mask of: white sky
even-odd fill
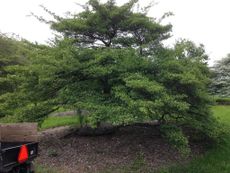
[[[227,53],[230,53],[230,0],[155,0],[158,4],[150,10],[149,15],[154,17],[158,17],[169,11],[173,12],[174,16],[166,20],[173,24],[172,38],[167,42],[169,45],[174,43],[176,39],[183,38],[189,39],[197,43],[205,44],[206,50],[210,57],[210,64],[212,65],[214,61],[226,56]],[[0,0],[0,31],[4,33],[15,33],[24,38],[34,42],[45,43],[48,39],[53,37],[52,31],[50,30],[48,25],[41,23],[34,18],[28,16],[31,12],[47,17],[43,10],[38,6],[42,4],[52,11],[63,16],[66,11],[77,12],[80,10],[75,2],[83,4],[87,1],[85,0]],[[146,5],[151,1],[147,0],[139,0],[141,5]],[[126,2],[128,0],[117,0],[118,3]]]

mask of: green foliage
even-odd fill
[[[228,106],[214,106],[212,110],[213,110],[214,114],[219,120],[222,124],[222,126],[227,126],[227,133],[224,137],[225,142],[223,143],[222,143],[206,153],[205,155],[194,159],[190,163],[181,165],[177,165],[166,168],[160,171],[156,171],[159,173],[211,173],[215,173],[219,172],[224,173],[229,173],[230,171],[230,136],[229,132],[230,124],[229,125],[230,119],[230,107]]]
[[[213,72],[212,79],[212,83],[210,87],[210,89],[213,95],[221,97],[230,97],[230,55],[226,55],[228,56],[216,62],[212,68],[212,74]]]
[[[84,7],[85,11],[74,15],[69,18],[56,18],[54,14],[53,17],[58,20],[52,22],[51,27],[55,30],[62,33],[69,38],[75,38],[76,44],[80,47],[86,46],[87,47],[118,47],[116,48],[125,47],[135,47],[140,49],[140,52],[142,55],[144,50],[156,45],[160,44],[160,41],[166,39],[170,36],[169,32],[171,29],[171,25],[166,25],[164,26],[156,22],[154,18],[147,17],[145,13],[137,13],[133,12],[133,8],[137,2],[137,0],[131,0],[127,3],[121,6],[116,5],[115,1],[109,1],[103,4],[96,0],[90,0]]]
[[[208,108],[211,103],[207,88],[210,82],[210,74],[206,62],[207,56],[202,45],[196,46],[192,41],[180,40],[172,49],[163,47],[162,41],[170,36],[171,25],[163,25],[151,18],[147,17],[145,13],[136,12],[132,10],[137,1],[131,1],[121,6],[117,6],[113,0],[102,4],[96,0],[90,0],[85,7],[84,11],[67,18],[61,18],[45,9],[57,20],[51,22],[51,27],[62,34],[64,38],[58,38],[49,46],[29,44],[30,48],[28,61],[27,65],[16,65],[9,68],[10,74],[6,77],[17,83],[14,91],[0,97],[0,106],[7,116],[17,116],[19,121],[37,121],[42,122],[48,114],[60,108],[71,110],[87,110],[89,114],[87,120],[93,127],[99,127],[101,122],[109,122],[115,125],[123,125],[157,119],[162,127],[166,124],[176,128],[164,128],[165,137],[184,152],[188,141],[182,131],[181,127],[191,128],[200,137],[217,138],[216,122]]]
[[[169,142],[174,147],[184,156],[186,157],[187,156],[190,154],[190,151],[188,139],[183,133],[181,129],[175,126],[169,125],[163,125],[160,130],[163,135]]]
[[[9,115],[12,113],[11,106],[5,102],[12,102],[16,103],[14,101],[10,101],[11,96],[15,94],[12,93],[16,92],[17,86],[21,83],[20,76],[15,75],[15,71],[11,70],[27,63],[29,52],[30,45],[27,41],[23,40],[19,40],[5,36],[4,34],[0,34],[0,118],[4,116]],[[12,107],[16,105],[12,103]]]
[[[197,59],[195,60],[203,61],[208,60],[208,57],[205,51],[204,45],[201,44],[197,47],[193,42],[183,39],[182,38],[175,46],[175,48],[176,54],[179,59],[188,58]]]

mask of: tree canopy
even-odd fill
[[[117,6],[114,0],[110,0],[103,4],[96,0],[90,0],[86,6],[84,6],[84,11],[80,13],[72,15],[70,18],[64,18],[58,17],[52,13],[51,14],[57,20],[51,22],[51,28],[62,33],[66,37],[74,39],[76,42],[76,46],[83,47],[107,47],[120,48],[129,47],[138,48],[142,54],[143,50],[147,49],[158,44],[163,40],[169,38],[171,29],[171,25],[162,25],[155,20],[154,18],[148,17],[144,13],[138,12],[134,13],[132,9],[137,2],[136,0],[132,0],[125,4],[121,6]]]

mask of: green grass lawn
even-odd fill
[[[230,126],[230,106],[214,106],[213,108],[213,112],[215,116],[219,118],[221,122],[225,123]]]
[[[77,116],[55,116],[53,117],[49,117],[45,119],[41,126],[41,130],[47,129],[50,128],[58,127],[63,126],[70,126],[79,125],[79,120]]]

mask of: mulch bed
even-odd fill
[[[130,164],[141,154],[143,155],[144,159],[149,166],[154,169],[177,162],[187,162],[191,157],[186,159],[182,158],[171,146],[160,137],[158,132],[154,126],[152,127],[129,126],[120,128],[113,134],[101,136],[80,136],[76,134],[73,134],[67,137],[59,139],[51,136],[49,140],[45,140],[40,143],[40,155],[36,162],[46,167],[52,167],[66,173],[84,173],[91,172],[89,173],[99,172],[108,168],[125,166]],[[192,155],[200,154],[204,150],[199,145],[191,144],[192,151]]]

